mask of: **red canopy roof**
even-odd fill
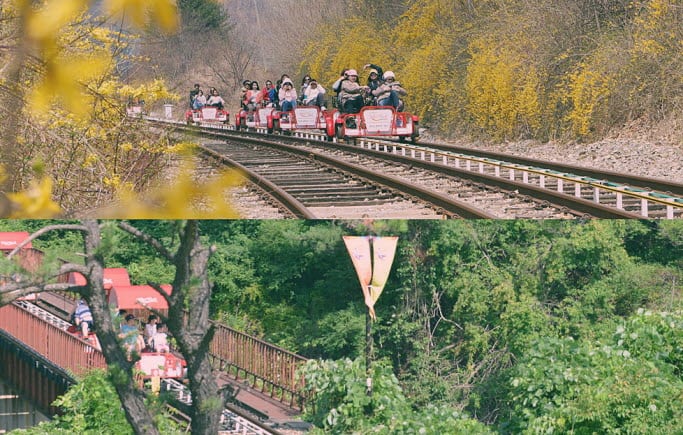
[[[153,288],[147,285],[140,285],[138,286],[117,286],[112,289],[110,296],[110,303],[115,305],[119,309],[124,309],[128,310],[137,309],[150,308],[159,310],[168,309],[168,305],[165,299]],[[160,286],[170,295],[172,288],[169,284]]]
[[[103,275],[104,286],[105,290],[109,290],[114,287],[123,286],[131,286],[129,275],[126,268],[105,268]],[[86,284],[85,276],[77,272],[71,272],[68,279],[69,284],[84,285]]]
[[[11,251],[17,247],[17,245],[29,237],[29,232],[0,232],[0,250],[5,251]],[[23,249],[33,248],[30,241],[28,244],[23,247]]]

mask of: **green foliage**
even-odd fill
[[[389,363],[373,367],[377,397],[366,398],[364,369],[359,362],[313,363],[321,372],[311,385],[321,391],[321,404],[309,409],[312,419],[332,433],[452,433],[484,430],[478,422],[461,419],[461,410],[477,416],[480,421],[507,433],[539,430],[612,432],[627,428],[637,433],[648,424],[661,433],[678,433],[679,411],[672,406],[680,400],[683,346],[680,314],[659,314],[681,309],[683,222],[679,221],[409,221],[365,222],[303,221],[203,221],[203,241],[218,248],[210,267],[214,285],[211,308],[214,317],[309,357],[348,358],[363,355],[365,307],[355,272],[341,238],[343,234],[391,233],[401,237],[389,281],[376,307],[379,319],[373,325],[375,359]],[[155,270],[156,255],[131,238],[118,235],[103,249],[108,266],[125,265],[138,277],[166,276],[167,269]],[[169,223],[146,221],[135,223],[171,247],[178,241],[165,237]],[[4,221],[3,228],[18,230],[42,226],[29,221]],[[77,245],[77,239],[60,242],[52,239],[40,247]]]
[[[17,432],[28,434],[102,434],[125,435],[134,433],[126,418],[115,389],[108,375],[103,370],[95,370],[82,378],[63,395],[57,398],[53,404],[61,409],[62,413],[49,422],[45,422],[34,428]],[[165,434],[179,433],[178,428],[166,415],[159,403],[151,398],[149,404],[156,412],[155,419],[161,432]]]
[[[103,231],[104,235],[102,249],[106,267],[123,267],[127,269],[134,285],[143,285],[150,282],[159,283],[170,283],[174,275],[174,268],[157,254],[150,246],[139,242],[134,236],[116,229],[116,221],[107,221]],[[170,223],[166,221],[135,221],[134,225],[168,246],[172,247],[175,241],[169,239],[168,234],[175,234],[169,227]]]
[[[312,403],[307,408],[305,417],[324,432],[338,434],[347,433],[410,434],[457,434],[490,433],[483,425],[452,409],[430,405],[418,412],[411,409],[396,378],[387,365],[380,363],[373,364],[369,374],[372,379],[372,394],[367,394],[366,383],[366,374],[364,364],[360,358],[355,360],[325,361],[309,360],[301,372],[306,382],[307,391],[313,395]]]
[[[226,25],[227,15],[220,3],[213,0],[179,0],[178,4],[181,14],[183,27],[192,31],[201,31],[219,29]]]
[[[570,337],[538,340],[511,372],[509,383],[509,414],[503,425],[506,431],[530,433],[571,432],[580,433],[677,433],[683,430],[683,411],[680,405],[682,384],[680,351],[683,347],[682,318],[680,314],[656,313],[641,310],[625,322],[616,326],[611,323],[602,328],[598,340],[575,340]]]
[[[628,263],[628,257],[619,236],[619,224],[600,222],[592,222],[584,225],[571,225],[574,232],[570,237],[556,239],[544,262],[542,285],[543,298],[553,301],[559,301],[565,297],[570,288],[581,289],[622,267]]]
[[[322,317],[318,322],[316,328],[319,331],[313,337],[310,342],[303,345],[302,351],[308,355],[315,356],[319,356],[323,355],[329,358],[354,358],[362,355],[365,344],[364,336],[365,328],[365,313],[360,310],[356,304],[355,308],[352,304],[346,309],[330,313]]]

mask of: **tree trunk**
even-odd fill
[[[214,331],[209,319],[209,304],[211,293],[211,285],[208,278],[208,263],[214,247],[207,248],[202,246],[199,239],[198,221],[186,221],[179,227],[180,245],[175,254],[171,254],[160,242],[124,222],[120,223],[120,227],[152,246],[162,255],[176,266],[172,293],[166,297],[169,307],[167,322],[170,331],[187,363],[189,386],[192,397],[192,406],[190,412],[193,434],[214,434],[218,431],[221,413],[224,407],[228,391],[220,393],[210,362],[208,352]]]
[[[218,393],[218,386],[208,356],[208,349],[214,330],[209,321],[209,302],[211,294],[211,288],[208,278],[208,262],[213,249],[202,247],[199,240],[198,221],[189,221],[181,230],[181,244],[174,258],[176,273],[174,284],[174,292],[180,294],[180,289],[184,290],[188,310],[187,317],[182,314],[185,303],[175,303],[173,319],[184,319],[184,327],[178,331],[173,331],[183,354],[187,358],[189,386],[193,399],[193,404],[191,412],[193,434],[215,434],[218,430],[220,415],[224,405],[224,398]]]
[[[89,283],[83,295],[91,310],[94,321],[94,328],[100,343],[104,355],[108,365],[109,373],[124,409],[126,417],[136,434],[159,434],[151,415],[145,404],[145,393],[136,387],[133,378],[133,362],[128,361],[125,353],[117,339],[117,333],[114,329],[104,287],[103,273],[104,263],[100,249],[101,241],[99,223],[93,220],[89,220],[82,223],[88,230],[85,235],[86,266],[90,272],[86,278]]]

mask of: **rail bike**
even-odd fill
[[[139,358],[135,365],[135,369],[138,373],[138,377],[143,380],[155,377],[164,378],[183,379],[186,375],[186,364],[185,360],[171,351],[167,352],[157,352],[145,347],[139,354]],[[100,344],[94,331],[89,331],[88,336],[83,336],[81,329],[71,324],[66,331],[89,344],[92,348],[101,350]],[[86,352],[91,350],[85,348]]]
[[[221,124],[228,125],[229,121],[229,112],[214,106],[205,106],[199,109],[190,109],[185,112],[185,121],[187,125],[198,125],[204,123]]]
[[[273,107],[260,107],[253,110],[241,109],[235,116],[235,130],[244,130],[261,128],[266,129],[269,134],[274,132],[277,127],[277,121],[275,117],[277,110]]]
[[[295,131],[300,131],[313,130],[325,133],[328,140],[332,140],[335,133],[335,123],[340,115],[338,109],[324,110],[316,106],[298,106],[291,111],[283,112],[277,112],[274,114],[275,126],[274,131],[279,133],[288,135]]]
[[[128,117],[135,118],[142,118],[145,114],[144,106],[140,104],[131,104],[133,105],[128,105],[126,108],[126,114]]]
[[[349,140],[357,138],[372,137],[397,137],[401,141],[408,139],[411,143],[416,143],[419,138],[419,118],[415,115],[405,112],[399,112],[394,108],[390,106],[365,106],[357,113],[339,115],[335,120],[334,128],[334,136],[340,140]]]
[[[134,315],[138,319],[143,319],[154,311],[167,315],[168,307],[165,299],[152,286],[142,285],[131,285],[128,273],[125,268],[105,268],[103,272],[103,281],[108,303],[114,312],[122,310]],[[184,359],[172,351],[166,352],[158,352],[146,347],[139,354],[139,359],[134,366],[139,380],[159,378],[183,379],[186,374],[186,363]],[[77,300],[74,295],[62,293],[45,292],[36,294],[33,303],[64,320],[63,326],[67,332],[91,345],[84,348],[86,352],[91,351],[90,347],[100,350],[101,346],[95,332],[91,330],[84,336],[81,329],[74,325],[69,316],[73,309]],[[68,273],[66,282],[77,285],[85,285],[86,281],[84,276],[76,272]],[[171,285],[162,285],[161,289],[170,294],[171,290]]]

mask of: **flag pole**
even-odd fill
[[[366,340],[365,351],[366,385],[368,396],[372,395],[373,389],[371,373],[371,369],[373,354],[373,348],[372,323],[376,318],[374,307],[387,281],[395,253],[398,240],[396,236],[383,237],[367,236],[342,236],[359,279],[367,308],[366,317]]]
[[[370,308],[368,307],[366,314],[366,341],[365,352],[366,356],[365,360],[366,370],[366,392],[368,396],[372,396],[372,388],[371,365],[371,357],[373,345],[372,328],[372,319],[370,313]],[[371,291],[371,286],[368,286],[368,291]]]
[[[366,316],[366,346],[365,350],[366,356],[366,392],[368,396],[372,396],[372,391],[371,362],[373,342],[372,331],[372,319],[370,311],[371,307],[367,307]],[[368,241],[370,246],[370,252],[372,252],[374,237],[370,236]],[[372,280],[368,285],[368,294],[372,294]]]

